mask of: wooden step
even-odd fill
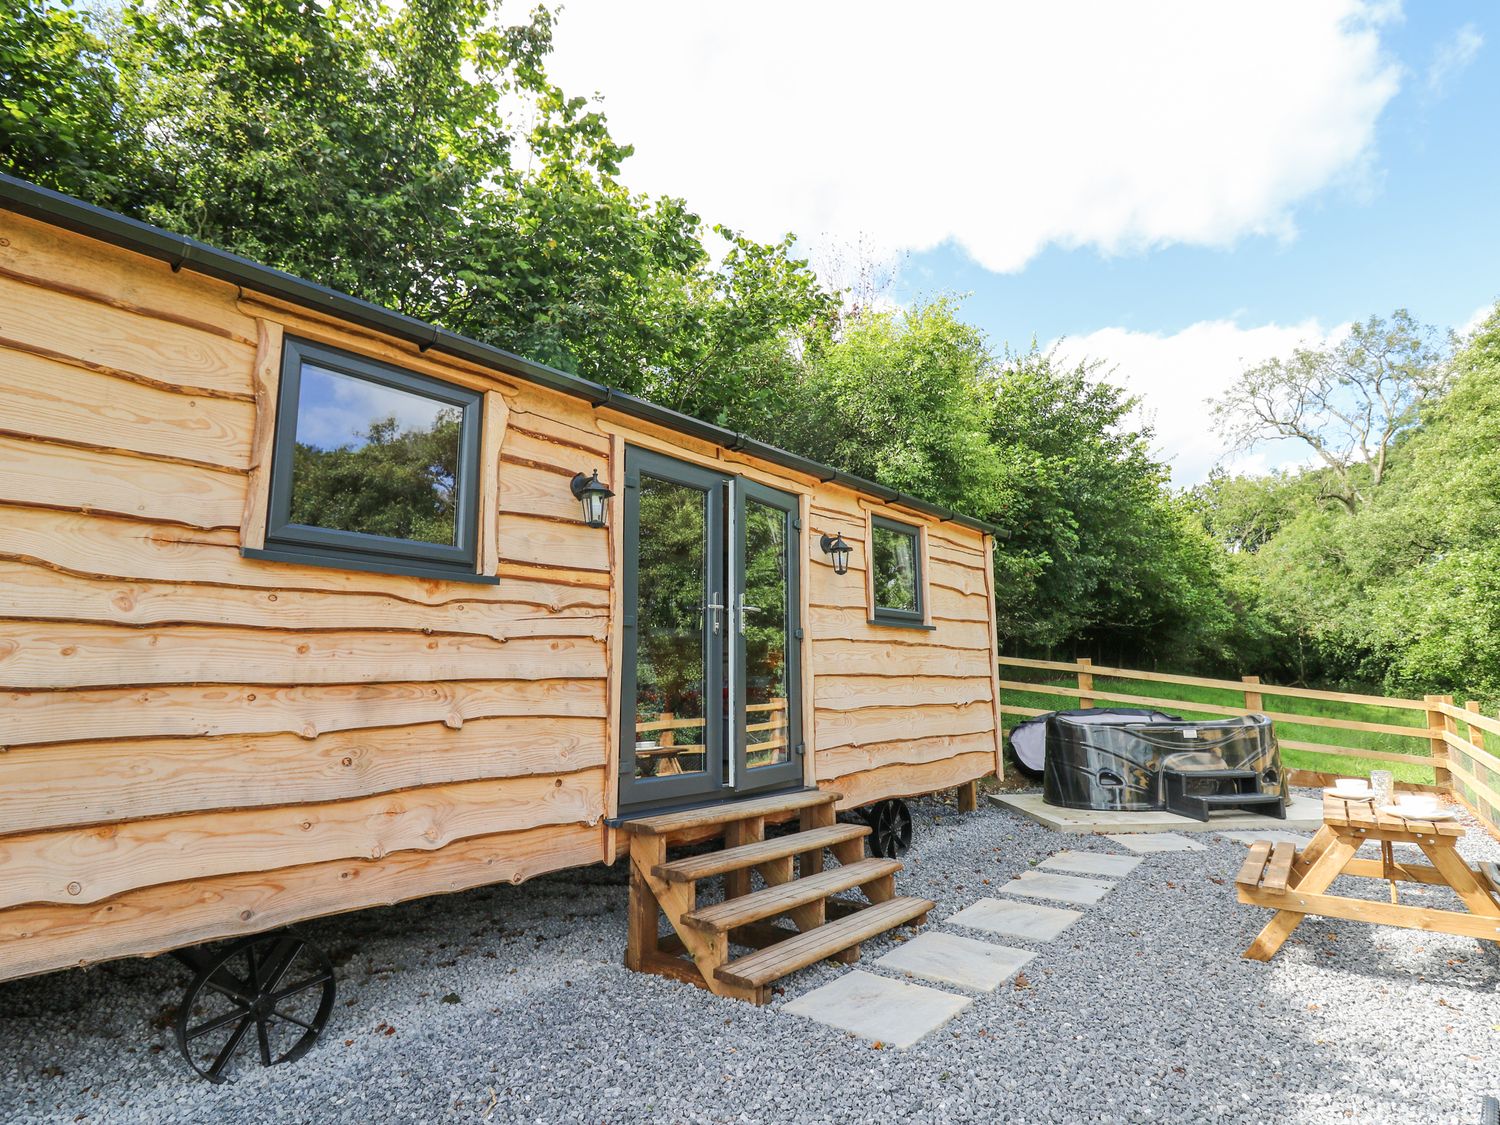
[[[684,913],[681,921],[698,929],[722,933],[743,925],[775,916],[834,894],[900,871],[903,866],[899,860],[871,858],[830,869],[814,875],[767,887],[759,891]]]
[[[653,873],[657,878],[670,882],[689,882],[735,870],[741,870],[772,860],[823,849],[832,845],[870,835],[871,828],[862,824],[837,824],[829,827],[807,830],[654,866]]]
[[[718,804],[698,809],[643,816],[622,821],[619,828],[632,834],[661,835],[759,817],[765,817],[829,804],[841,799],[841,794],[826,790],[806,790],[786,794]]]
[[[728,984],[746,988],[760,987],[926,914],[936,906],[932,901],[911,897],[895,897],[877,905],[871,906],[728,963],[716,970],[716,978]]]

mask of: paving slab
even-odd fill
[[[927,980],[982,992],[991,992],[1022,968],[1035,956],[1034,952],[981,941],[938,930],[923,933],[875,961],[875,965]]]
[[[973,1002],[973,998],[895,980],[860,970],[853,971],[784,1005],[782,1010],[904,1050],[949,1021]]]
[[[1041,862],[1038,868],[1082,875],[1092,875],[1116,878],[1127,876],[1144,861],[1138,857],[1101,853],[1064,850]]]
[[[1075,834],[1100,834],[1166,832],[1220,832],[1226,830],[1253,830],[1268,823],[1285,830],[1314,831],[1322,825],[1321,797],[1294,794],[1288,806],[1286,821],[1255,814],[1233,811],[1212,812],[1207,823],[1163,811],[1131,812],[1067,809],[1046,804],[1040,792],[1030,792],[989,794],[988,799],[1000,806],[1060,832]]]
[[[1276,828],[1262,831],[1226,832],[1220,833],[1224,838],[1234,842],[1248,845],[1260,840],[1269,840],[1275,842],[1290,842],[1300,845],[1309,843],[1312,837],[1307,834],[1287,831],[1283,829]]]
[[[1114,883],[1048,872],[1028,871],[996,889],[1002,893],[1047,899],[1077,905],[1090,905],[1099,901],[1114,887]]]
[[[1157,834],[1115,834],[1108,837],[1138,854],[1148,854],[1200,850],[1205,850],[1205,845],[1176,833],[1165,832]]]
[[[985,897],[948,918],[946,922],[1008,937],[1037,942],[1049,941],[1057,937],[1083,914],[1079,911]]]

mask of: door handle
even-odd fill
[[[750,612],[760,612],[763,607],[746,604],[744,600],[744,595],[740,594],[738,598],[739,606],[739,630],[742,635],[745,631],[747,626],[747,621],[746,614]]]
[[[714,601],[708,604],[703,607],[705,611],[711,613],[711,627],[714,635],[720,634],[720,612],[727,608],[725,605],[717,602],[718,593],[716,590],[713,595]]]

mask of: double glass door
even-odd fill
[[[626,452],[624,517],[621,774],[620,811],[707,801],[798,784],[802,777],[800,702],[800,587],[797,500],[790,494],[633,447]]]

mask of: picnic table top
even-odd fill
[[[1449,845],[1465,835],[1465,830],[1458,821],[1446,819],[1425,819],[1405,817],[1379,809],[1372,798],[1360,799],[1341,798],[1325,793],[1323,807],[1325,825],[1343,834],[1360,834],[1378,833],[1385,838],[1409,837],[1414,841],[1419,837],[1437,837]]]

